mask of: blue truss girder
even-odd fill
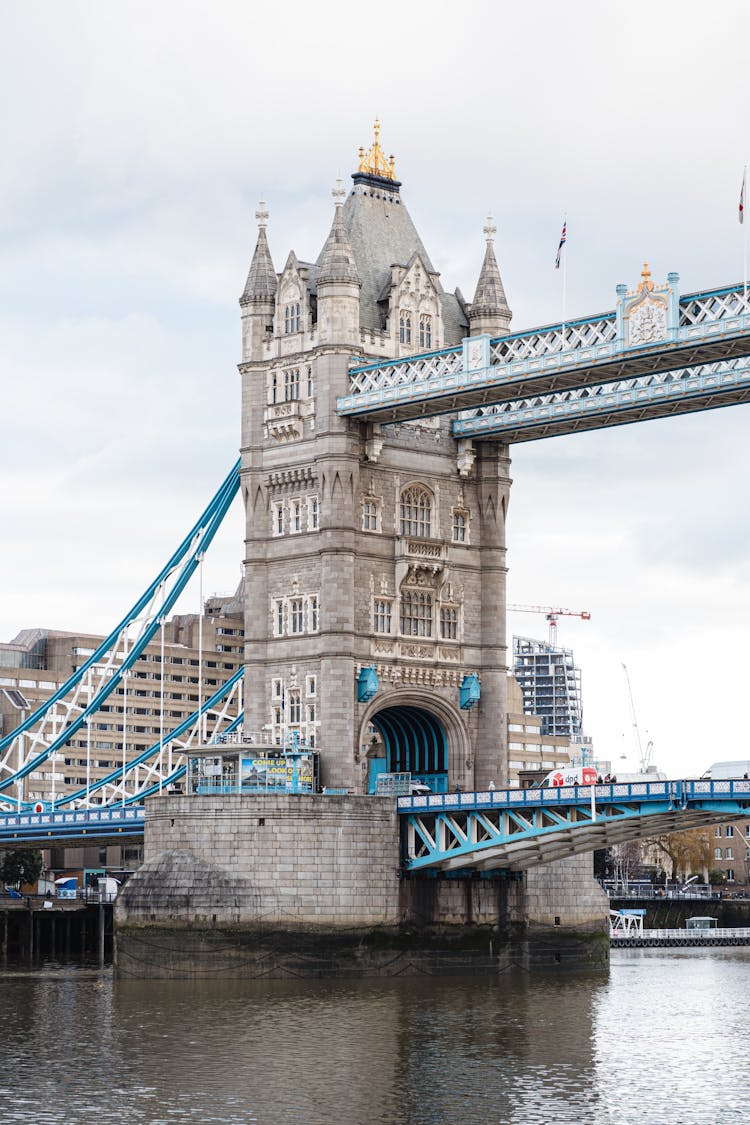
[[[20,843],[27,845],[34,843],[40,846],[51,846],[58,841],[70,842],[76,840],[93,842],[124,837],[143,838],[146,812],[142,804],[135,805],[59,812],[36,813],[25,810],[19,813],[0,814],[0,844]]]
[[[750,315],[741,284],[690,295],[680,299],[677,324],[662,341],[630,347],[619,337],[615,311],[560,324],[533,329],[489,341],[489,365],[466,371],[461,347],[397,359],[350,368],[351,393],[337,399],[338,414],[381,422],[393,422],[465,410],[547,393],[685,368],[750,355]]]
[[[518,443],[571,433],[582,432],[750,402],[750,360],[744,358],[718,362],[606,384],[599,384],[516,400],[488,407],[456,419],[452,427],[454,436],[458,439],[495,437],[506,442]]]
[[[190,580],[224,518],[238,490],[240,464],[238,460],[198,520],[157,576],[123,619],[95,651],[50,698],[0,741],[0,792],[5,791],[39,768],[53,754],[62,748],[118,687],[154,636]],[[128,635],[131,628],[138,631],[132,638]]]
[[[521,870],[567,856],[630,840],[703,825],[750,814],[750,780],[739,779],[719,782],[687,780],[523,790],[518,789],[398,798],[398,811],[402,819],[402,840],[405,868],[410,871],[463,868]]]

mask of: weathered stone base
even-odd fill
[[[401,877],[399,823],[392,799],[372,797],[256,797],[221,799],[163,797],[148,802],[145,863],[122,890],[116,904],[116,974],[125,977],[282,977],[490,974],[512,970],[606,969],[609,955],[607,898],[592,878],[590,856],[576,856],[514,875],[461,873]]]
[[[118,930],[115,967],[119,978],[192,979],[243,978],[247,979],[332,978],[475,975],[492,976],[511,971],[606,971],[609,961],[609,939],[603,934],[540,934],[504,938],[488,927],[448,927],[425,931],[375,929],[349,933],[316,931],[253,931],[246,929],[172,929],[160,926],[122,927]]]

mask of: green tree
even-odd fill
[[[6,850],[0,861],[0,880],[5,883],[15,885],[19,887],[24,884],[32,884],[37,881],[41,873],[43,865],[43,859],[40,851],[31,849]]]

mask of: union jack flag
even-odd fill
[[[555,262],[555,269],[559,269],[561,261],[562,252],[566,242],[567,234],[567,221],[565,218],[563,225],[559,245],[557,251]]]
[[[746,195],[746,176],[747,168],[744,169],[739,202],[738,216],[740,225],[744,223],[744,207]]]

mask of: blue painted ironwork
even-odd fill
[[[750,401],[750,359],[734,359],[680,370],[552,393],[500,404],[463,415],[453,422],[453,435],[459,439],[495,437],[515,443],[602,428],[728,406]]]
[[[633,346],[622,336],[622,323],[615,311],[501,337],[489,342],[489,363],[471,366],[464,356],[473,354],[464,346],[421,355],[353,367],[350,371],[351,393],[337,399],[338,414],[385,422],[461,411],[577,387],[597,385],[750,355],[750,310],[744,300],[741,284],[686,296],[677,303],[671,298],[665,338]]]
[[[122,682],[186,587],[223,520],[238,490],[240,464],[238,460],[196,523],[151,584],[123,619],[95,651],[49,699],[22,721],[20,725],[0,740],[0,794],[5,793],[5,807],[9,809],[18,801],[16,795],[9,792],[65,745],[78,730],[91,719]],[[124,803],[135,795],[126,791],[126,781],[138,778],[138,768],[152,756],[153,748],[122,770],[114,771],[105,782],[114,790],[108,793],[109,803]],[[89,789],[75,795],[88,804]],[[165,741],[175,739],[174,732]]]
[[[475,704],[479,702],[481,691],[479,679],[477,673],[471,673],[464,676],[461,684],[459,693],[460,707],[463,710],[470,710]]]
[[[688,780],[438,794],[398,798],[397,807],[402,819],[403,863],[407,870],[439,869],[447,872],[461,868],[521,870],[559,858],[637,838],[715,823],[733,817],[747,816],[750,809],[750,780],[741,779],[726,781],[694,781]]]
[[[379,681],[374,664],[371,666],[362,668],[359,673],[357,683],[357,699],[359,703],[368,702],[376,695],[379,685]]]
[[[395,773],[410,773],[433,787],[445,785],[448,763],[447,737],[443,728],[436,716],[423,708],[401,705],[387,707],[375,713],[370,720],[381,735],[386,749],[387,771]]]
[[[21,843],[27,845],[33,843],[48,846],[57,841],[69,842],[76,840],[95,842],[116,837],[143,837],[145,818],[145,810],[142,804],[40,813],[27,811],[0,814],[0,844]]]

